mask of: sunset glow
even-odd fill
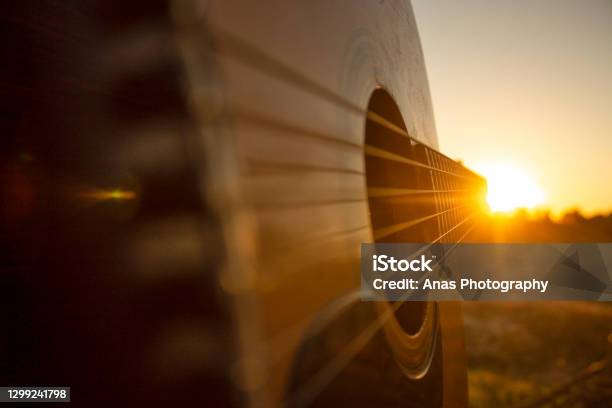
[[[485,177],[488,183],[487,202],[491,211],[496,212],[509,212],[521,208],[532,209],[540,205],[544,204],[545,198],[542,190],[531,175],[523,169],[507,164],[489,164],[485,165],[475,166],[476,171]]]

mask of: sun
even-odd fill
[[[491,211],[496,212],[510,212],[520,208],[532,209],[544,203],[544,193],[535,180],[528,172],[518,167],[504,163],[474,165],[476,171],[486,178],[488,191],[487,194],[487,203]]]

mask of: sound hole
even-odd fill
[[[432,190],[432,184],[427,170],[399,160],[389,160],[384,157],[387,153],[403,158],[416,161],[422,161],[423,146],[373,120],[367,120],[365,132],[365,166],[371,224],[375,242],[388,243],[398,243],[403,242],[424,243],[436,236],[437,225],[435,218],[407,228],[400,228],[410,222],[435,213],[434,194],[426,192]],[[367,110],[383,118],[405,131],[406,127],[400,111],[390,94],[381,88],[372,93]],[[403,302],[400,306],[396,305],[395,315],[399,324],[407,334],[417,334],[425,319],[426,302]]]

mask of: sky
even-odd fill
[[[440,0],[412,0],[425,57],[441,151],[475,169],[502,163],[517,167],[531,175],[544,192],[547,205],[556,213],[578,206],[586,215],[612,211],[612,0],[536,0],[532,1]]]

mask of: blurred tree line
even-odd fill
[[[576,209],[564,213],[558,220],[552,218],[549,211],[542,211],[531,213],[525,210],[519,210],[514,213],[507,215],[490,214],[479,217],[475,224],[475,228],[467,239],[472,242],[612,242],[612,214],[602,214],[589,217],[584,216]]]

